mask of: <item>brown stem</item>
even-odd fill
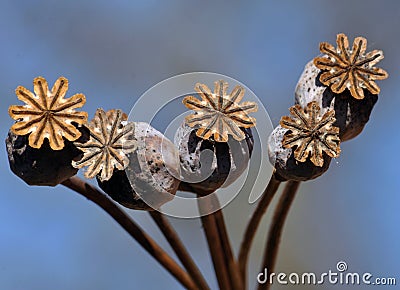
[[[202,274],[183,244],[177,233],[172,226],[166,217],[161,213],[157,211],[150,211],[149,213],[154,221],[165,237],[179,259],[200,290],[208,290],[210,289]]]
[[[270,282],[268,278],[270,273],[274,272],[274,268],[277,257],[280,242],[283,230],[284,224],[291,206],[293,202],[298,188],[299,188],[300,182],[298,181],[288,181],[284,189],[276,207],[272,221],[271,226],[268,233],[267,240],[262,266],[262,273],[266,268],[268,275],[266,278],[267,282],[259,285],[258,290],[269,290],[272,284]]]
[[[104,194],[95,187],[75,176],[68,179],[61,184],[75,191],[95,203],[108,213],[114,220],[124,228],[129,235],[133,238],[154,258],[178,280],[182,285],[188,289],[198,289],[189,275],[150,237],[122,210]]]
[[[223,246],[222,246],[219,232],[214,212],[213,214],[207,214],[205,213],[213,212],[215,208],[215,206],[209,198],[201,198],[201,196],[198,196],[197,200],[203,226],[211,256],[213,263],[216,276],[218,281],[219,287],[222,290],[227,290],[232,289],[230,280],[228,272],[228,269],[224,255]]]
[[[225,254],[225,262],[229,273],[232,289],[237,290],[242,290],[244,289],[242,280],[240,274],[238,265],[234,257],[229,237],[227,231],[222,210],[222,208],[214,213],[215,218],[221,242],[222,248]],[[216,195],[211,196],[213,202],[217,208],[221,208],[219,201]]]
[[[258,204],[247,225],[244,236],[243,240],[240,247],[238,262],[242,279],[244,285],[246,285],[247,273],[247,264],[251,248],[252,243],[255,237],[257,230],[266,211],[274,196],[278,189],[281,182],[275,178],[275,174],[273,174]]]

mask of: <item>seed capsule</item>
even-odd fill
[[[284,148],[282,144],[285,135],[289,130],[278,125],[271,134],[268,141],[268,149],[269,159],[271,163],[275,168],[275,174],[278,179],[282,181],[292,180],[301,181],[305,181],[317,178],[328,170],[332,158],[325,154],[323,156],[323,166],[316,166],[309,158],[304,162],[300,162],[295,159],[292,148]]]
[[[139,210],[149,210],[158,209],[160,206],[173,199],[179,186],[179,156],[177,150],[172,142],[167,139],[164,135],[146,123],[140,122],[134,122],[134,137],[137,141],[137,150],[127,154],[129,160],[129,164],[125,170],[115,170],[109,180],[101,180],[97,178],[99,186],[116,201],[122,205],[129,208]]]
[[[337,94],[333,92],[330,88],[322,84],[319,80],[319,76],[321,75],[321,72],[311,60],[305,67],[296,87],[295,96],[295,103],[304,108],[312,101],[316,101],[321,108],[321,114],[323,114],[329,110],[335,110],[336,121],[333,125],[340,128],[339,136],[342,142],[353,138],[360,134],[368,121],[373,108],[378,99],[378,95],[373,94],[364,88],[364,99],[355,99],[349,90],[345,90],[341,93]]]

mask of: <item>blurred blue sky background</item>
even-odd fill
[[[293,103],[295,86],[305,64],[319,53],[318,46],[321,41],[335,42],[336,33],[345,32],[351,39],[360,35],[367,37],[369,50],[384,49],[385,59],[378,65],[389,72],[389,79],[379,82],[381,93],[369,123],[359,137],[342,145],[342,154],[325,175],[314,181],[303,184],[288,219],[277,266],[278,271],[314,271],[319,273],[334,269],[338,260],[346,260],[350,270],[384,276],[396,276],[400,284],[400,180],[398,148],[400,143],[399,124],[399,86],[400,1],[345,0],[325,1],[152,1],[18,1],[2,0],[0,12],[0,101],[2,112],[0,116],[1,135],[5,138],[12,122],[7,113],[8,105],[19,103],[13,91],[19,84],[31,89],[33,78],[42,74],[52,84],[61,74],[70,80],[69,96],[82,91],[87,97],[86,109],[92,117],[97,107],[129,109],[143,92],[163,79],[185,72],[210,71],[228,75],[244,83],[261,98],[275,125]],[[179,285],[135,243],[100,209],[76,194],[60,186],[53,188],[29,187],[10,172],[4,144],[0,158],[0,290],[85,289],[181,289]],[[216,284],[199,220],[172,220],[215,290]],[[246,197],[240,196],[224,211],[236,249],[251,208],[246,202]],[[254,284],[266,229],[267,216],[252,253],[250,281]],[[130,212],[162,245],[166,245],[145,213]],[[317,289],[340,289],[345,286],[326,286]],[[305,289],[316,289],[308,285]]]

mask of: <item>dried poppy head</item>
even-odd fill
[[[339,94],[334,93],[331,88],[324,85],[318,80],[322,72],[314,64],[311,60],[305,67],[303,72],[297,84],[295,92],[295,103],[300,105],[302,108],[306,108],[307,104],[314,101],[318,103],[321,108],[321,115],[330,110],[334,110],[336,119],[334,126],[339,127],[340,129],[339,135],[342,142],[353,138],[360,134],[368,121],[373,108],[378,98],[378,95],[372,94],[368,90],[364,90],[364,99],[357,99],[352,97],[349,90],[345,90]]]
[[[9,106],[9,115],[17,121],[11,128],[6,141],[9,163],[12,171],[30,185],[43,185],[54,186],[76,174],[77,170],[71,166],[71,161],[80,158],[81,152],[74,147],[72,140],[85,140],[85,129],[79,126],[87,121],[87,112],[75,112],[76,108],[82,107],[85,102],[85,95],[77,94],[69,98],[64,98],[68,88],[68,80],[61,76],[50,91],[47,82],[43,77],[36,77],[34,81],[34,94],[20,85],[16,90],[17,97],[26,104]]]
[[[253,138],[250,127],[255,126],[256,120],[247,114],[257,111],[257,104],[253,102],[240,102],[244,96],[246,90],[241,86],[236,86],[229,95],[227,91],[228,83],[220,79],[215,84],[214,94],[206,85],[197,83],[194,88],[202,100],[200,100],[193,96],[188,96],[184,98],[183,102],[186,107],[195,111],[195,113],[188,115],[176,134],[175,141],[179,149],[181,164],[181,171],[183,180],[180,185],[181,190],[194,192],[198,194],[208,194],[223,186],[227,186],[237,179],[247,167],[253,146]]]
[[[310,102],[304,111],[298,104],[290,108],[291,116],[285,116],[281,118],[280,125],[271,134],[269,140],[269,156],[271,161],[275,166],[277,176],[284,180],[294,180],[303,181],[312,179],[317,177],[324,173],[328,168],[332,157],[338,157],[340,153],[340,149],[339,128],[332,125],[335,121],[335,111],[328,111],[321,117],[319,113],[320,109],[316,102]]]
[[[88,125],[90,132],[90,139],[84,143],[76,143],[77,147],[84,152],[82,159],[72,163],[77,168],[88,166],[84,177],[91,178],[96,177],[99,185],[111,198],[128,208],[142,210],[151,210],[159,207],[166,202],[171,200],[176,192],[179,182],[174,176],[170,174],[169,168],[173,167],[174,159],[178,167],[178,155],[175,147],[159,132],[146,123],[139,123],[127,122],[127,116],[120,110],[112,110],[105,112],[101,109],[98,109],[93,120]],[[175,154],[175,159],[170,156]]]
[[[307,64],[296,88],[296,103],[301,105],[304,109],[309,102],[315,101],[319,103],[323,113],[333,109],[336,111],[336,121],[334,125],[340,128],[340,137],[342,142],[352,139],[361,133],[377,100],[380,89],[374,81],[387,78],[388,74],[382,69],[374,67],[383,57],[383,52],[379,50],[374,50],[370,52],[366,53],[367,40],[362,37],[357,37],[354,41],[352,48],[349,47],[349,43],[347,37],[343,34],[337,34],[337,49],[325,42],[320,44],[320,50],[324,55],[321,57],[317,57],[311,62]]]
[[[150,210],[157,209],[164,204],[174,198],[179,185],[179,157],[178,152],[174,144],[170,141],[161,133],[146,123],[140,122],[134,122],[135,129],[133,137],[137,143],[137,150],[127,154],[129,160],[129,164],[123,171],[119,170],[115,171],[110,179],[101,181],[98,177],[98,183],[100,187],[116,201],[122,205],[129,208],[139,210]]]

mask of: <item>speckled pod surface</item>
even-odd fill
[[[349,140],[359,135],[368,121],[373,108],[378,99],[378,95],[372,94],[364,88],[364,99],[354,99],[348,89],[339,94],[333,93],[330,88],[322,84],[319,80],[320,70],[310,61],[305,67],[303,72],[297,84],[295,94],[295,103],[301,105],[304,109],[311,101],[317,101],[321,109],[321,114],[323,114],[330,109],[334,109],[336,119],[335,126],[340,128],[339,135],[342,142]]]
[[[323,155],[324,161],[321,167],[314,165],[309,158],[304,162],[297,161],[294,157],[293,150],[290,148],[283,148],[282,141],[284,136],[288,130],[278,125],[271,134],[268,141],[268,149],[269,159],[272,165],[274,165],[276,171],[275,174],[278,179],[282,181],[292,180],[299,181],[305,181],[317,178],[327,171],[332,158],[325,154]]]
[[[179,185],[179,156],[176,148],[172,142],[167,139],[164,135],[146,123],[142,122],[135,122],[135,130],[134,137],[138,142],[138,149],[133,153],[127,154],[129,160],[129,164],[125,170],[116,170],[108,181],[101,181],[97,179],[99,186],[116,201],[128,208],[140,210],[150,210],[159,208],[160,206],[173,199]]]
[[[82,155],[82,152],[74,146],[72,141],[64,140],[65,144],[64,148],[60,150],[55,150],[51,149],[47,140],[46,139],[41,148],[37,149],[28,145],[28,135],[19,136],[10,131],[9,132],[6,141],[6,145],[10,167],[11,171],[23,180],[29,185],[48,186],[55,186],[60,183],[73,176],[77,173],[78,169],[72,167],[71,161],[80,159]],[[79,140],[82,140],[87,137],[83,133]],[[85,130],[82,127],[78,129],[82,132]]]
[[[248,163],[253,147],[253,137],[250,129],[242,129],[247,138],[239,142],[230,137],[229,142],[216,142],[212,140],[205,140],[197,136],[194,129],[183,123],[178,130],[175,137],[175,143],[179,150],[181,172],[183,179],[180,185],[179,189],[185,191],[190,191],[199,194],[207,194],[213,192],[222,186],[225,187],[234,182],[244,171],[247,167]]]

